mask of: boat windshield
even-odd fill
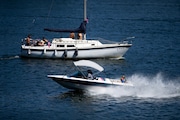
[[[70,75],[70,77],[83,78],[84,78],[85,75],[86,77],[88,73],[85,71],[83,71],[83,74],[79,71],[76,72]],[[83,75],[84,73],[84,76]]]

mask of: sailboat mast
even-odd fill
[[[87,4],[86,6],[87,0],[84,0],[84,20],[87,20]],[[86,32],[84,35],[84,40],[86,40]]]

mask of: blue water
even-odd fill
[[[97,1],[88,0],[88,16],[89,22],[87,25],[87,38],[102,38],[115,41],[119,41],[130,36],[135,36],[136,38],[132,40],[133,45],[125,55],[125,60],[94,59],[94,61],[105,67],[105,72],[101,75],[112,78],[119,78],[122,74],[126,75],[127,79],[136,86],[132,88],[114,88],[100,89],[95,92],[91,92],[79,93],[62,87],[50,79],[46,77],[49,74],[65,74],[73,72],[74,68],[71,60],[23,59],[19,57],[20,51],[21,40],[29,34],[34,38],[41,38],[44,36],[49,39],[56,37],[67,37],[68,35],[64,34],[44,32],[43,28],[47,27],[54,28],[77,28],[83,19],[83,0],[76,1],[72,0],[21,0],[1,0],[0,9],[0,119],[3,120],[11,119],[15,120],[26,119],[43,119],[60,120],[65,119],[84,120],[101,119],[105,120],[134,119],[173,119],[180,119],[180,53],[180,4],[179,0],[105,0],[95,0]]]

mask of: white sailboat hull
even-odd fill
[[[53,58],[64,59],[81,59],[98,58],[110,58],[121,59],[123,56],[127,51],[131,45],[132,44],[113,44],[111,45],[105,45],[89,47],[80,47],[62,48],[56,48],[45,46],[40,47],[38,46],[28,46],[22,45],[21,50],[21,55],[22,57],[39,58],[50,58],[55,59]]]

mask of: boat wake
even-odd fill
[[[13,56],[6,55],[8,56],[4,55],[6,56],[0,56],[0,60],[7,60],[20,58],[20,56],[16,55],[15,56],[11,55]]]
[[[127,79],[131,81],[134,85],[134,87],[109,87],[109,88],[94,90],[97,92],[91,92],[89,93],[93,95],[97,95],[104,94],[109,95],[113,97],[119,97],[128,96],[142,98],[166,98],[179,97],[180,95],[180,83],[176,82],[180,79],[179,77],[178,80],[167,80],[163,77],[161,73],[159,73],[155,76],[149,77],[143,75],[137,74],[127,77]]]

